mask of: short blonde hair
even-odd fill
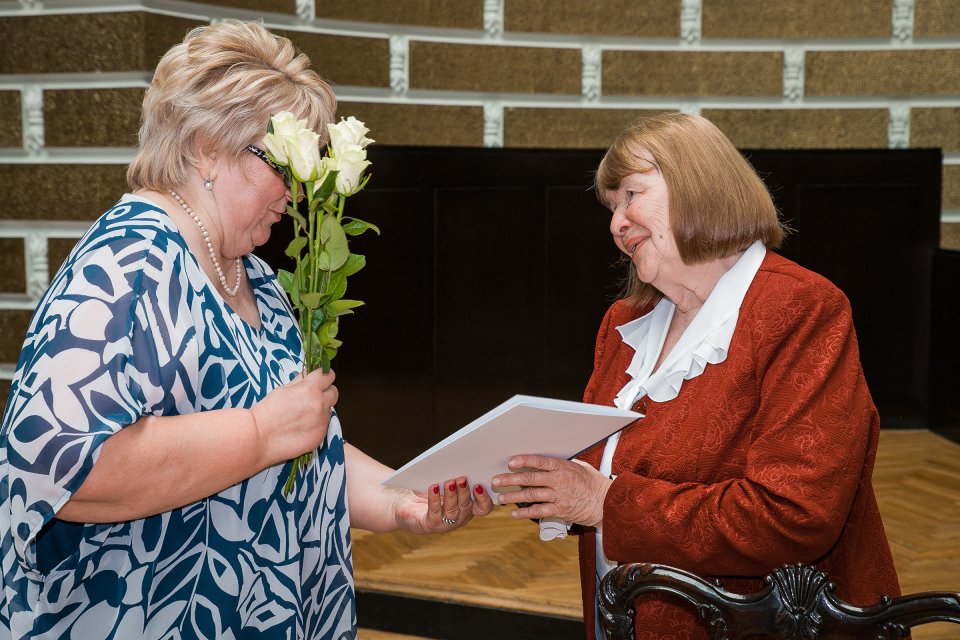
[[[617,136],[601,161],[595,176],[595,192],[606,207],[606,193],[618,190],[623,179],[632,174],[651,170],[650,162],[644,158],[644,152],[653,158],[655,168],[661,172],[668,189],[670,223],[681,259],[687,264],[698,264],[736,254],[760,239],[769,249],[779,246],[786,232],[766,187],[750,164],[718,128],[703,117],[680,113],[669,113],[640,119]],[[640,282],[631,267],[623,296],[643,306],[660,299],[663,295],[650,285]]]
[[[272,34],[261,23],[227,20],[221,23],[193,28],[181,43],[171,48],[160,60],[143,102],[138,153],[126,172],[130,189],[166,190],[185,184],[189,166],[197,164],[200,151],[216,151],[235,163],[249,143],[262,140],[271,114],[286,109],[303,119],[326,140],[327,132],[324,124],[332,121],[337,104],[332,89],[310,67],[309,58],[296,50],[289,39]]]

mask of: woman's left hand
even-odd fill
[[[493,510],[493,500],[480,484],[472,488],[465,477],[445,481],[442,485],[432,485],[425,494],[418,492],[412,494],[409,499],[397,507],[397,519],[401,528],[416,533],[424,534],[449,532],[465,525],[475,516],[485,516]]]
[[[508,467],[516,472],[494,476],[492,483],[494,489],[516,487],[520,489],[499,493],[499,504],[516,503],[524,505],[511,512],[513,517],[519,519],[555,518],[587,526],[598,527],[602,525],[604,499],[612,481],[591,466],[578,460],[573,461],[537,455],[518,455],[508,460]]]

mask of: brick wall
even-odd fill
[[[225,17],[262,18],[267,26],[291,38],[338,91],[341,112],[365,119],[380,144],[570,148],[600,148],[637,115],[668,110],[700,113],[716,122],[738,146],[756,148],[943,147],[942,246],[960,250],[960,2],[956,0],[594,0],[585,3],[553,0],[215,0],[204,3],[173,0],[122,3],[0,0],[0,351],[0,396],[37,297],[80,233],[125,189],[124,168],[132,157],[142,95],[157,59],[191,27]]]

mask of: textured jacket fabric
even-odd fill
[[[898,582],[871,482],[879,434],[879,418],[863,376],[849,301],[831,282],[774,253],[768,252],[744,299],[726,360],[684,382],[677,398],[660,404],[646,398],[646,417],[625,428],[611,466],[614,480],[604,502],[604,553],[614,562],[659,562],[720,580],[725,588],[742,593],[761,589],[763,576],[785,563],[813,563],[836,582],[838,595],[855,605],[874,604],[884,595],[899,596]],[[635,350],[624,344],[616,327],[649,312],[620,300],[608,309],[597,337],[594,370],[584,394],[584,401],[609,405],[630,377],[626,372]],[[637,604],[636,629],[637,640],[707,639],[706,628],[691,609],[670,598],[651,597]],[[595,637],[595,534],[588,528],[580,538],[580,564],[587,638]],[[598,467],[603,448],[601,442],[580,457]]]

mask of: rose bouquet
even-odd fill
[[[344,215],[345,200],[363,189],[369,179],[366,147],[374,141],[364,136],[369,131],[362,122],[352,116],[328,127],[330,142],[325,156],[320,156],[320,136],[306,127],[306,121],[298,120],[290,112],[281,112],[271,117],[264,143],[271,161],[285,172],[293,198],[286,208],[294,223],[294,237],[285,252],[297,264],[292,272],[280,269],[277,273],[279,283],[288,294],[295,311],[303,340],[304,375],[320,367],[326,373],[342,342],[337,339],[340,317],[352,313],[363,301],[346,299],[347,278],[365,267],[365,257],[350,252],[347,238],[372,230],[379,234],[379,229],[373,224]],[[284,487],[285,496],[293,490],[297,472],[307,466],[313,455],[309,453],[300,456],[294,463]]]

